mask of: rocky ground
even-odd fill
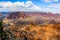
[[[59,18],[55,17],[57,18],[53,17],[50,16],[49,18],[47,14],[47,17],[39,15],[38,17],[38,15],[34,15],[34,16],[29,14],[29,16],[24,14],[25,13],[21,13],[17,12],[18,13],[13,12],[15,13],[11,13],[11,15],[9,15],[3,19],[3,24],[2,22],[3,26],[3,29],[5,33],[6,31],[6,35],[2,37],[4,38],[1,40],[60,40],[60,18],[58,17]],[[28,13],[27,12],[27,14],[28,14]],[[50,15],[50,14],[49,13],[49,15]]]
[[[36,24],[35,22],[31,22],[23,23],[24,21],[22,23],[21,19],[20,21],[16,20],[18,21],[5,20],[3,22],[3,29],[6,33],[5,39],[3,40],[60,40],[60,23],[53,24],[55,23],[53,22],[54,23],[50,23]]]

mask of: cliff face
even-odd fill
[[[59,21],[59,17],[55,17],[55,14],[50,14],[52,13],[46,14],[45,12],[43,13],[39,12],[41,13],[37,12],[36,11],[34,15],[34,12],[15,12],[10,14],[5,18],[4,17],[3,24],[3,30],[6,31],[6,35],[7,34],[5,39],[8,40],[60,40],[60,22],[55,19],[58,19]],[[48,17],[48,15],[49,15],[49,16]],[[54,16],[53,17],[53,15],[54,15]]]
[[[46,13],[47,12],[9,12],[8,16],[6,17],[10,18],[14,18],[12,19],[22,17],[27,16],[25,17],[31,16],[35,17],[33,16],[39,16],[50,17],[48,18],[52,17],[56,18],[60,18],[60,14],[54,14],[50,12]]]
[[[9,13],[7,17],[9,19],[13,19],[17,18],[24,17],[24,14],[23,13],[15,12],[11,12],[13,13]]]
[[[50,12],[46,13],[47,12],[9,12],[7,16],[5,17],[8,19],[19,19],[20,21],[21,18],[25,19],[23,18],[27,19],[25,18],[30,18],[32,19],[30,20],[35,19],[43,21],[41,20],[46,21],[48,21],[46,22],[51,21],[60,22],[60,14],[54,14]]]

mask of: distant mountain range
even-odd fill
[[[6,13],[8,14],[8,18],[15,18],[24,17],[22,18],[30,16],[30,17],[37,16],[35,17],[40,16],[49,17],[60,18],[60,14],[54,14],[50,12],[46,13],[47,12],[8,12],[10,13]]]
[[[26,17],[30,16],[30,17],[34,16],[38,17],[36,16],[40,16],[49,17],[60,18],[60,14],[55,13],[57,14],[55,14],[50,12],[0,12],[0,19],[2,19],[7,16],[9,16],[6,18],[15,18],[24,17],[22,18]]]
[[[6,12],[0,12],[0,20],[3,20],[3,18],[7,17],[5,16],[9,14]]]

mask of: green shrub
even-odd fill
[[[0,36],[2,40],[4,35],[5,37],[6,33],[4,30],[3,32],[3,26],[1,21],[0,24]]]

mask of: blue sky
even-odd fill
[[[60,0],[0,0],[0,12],[15,11],[40,11],[47,12],[60,13]]]

